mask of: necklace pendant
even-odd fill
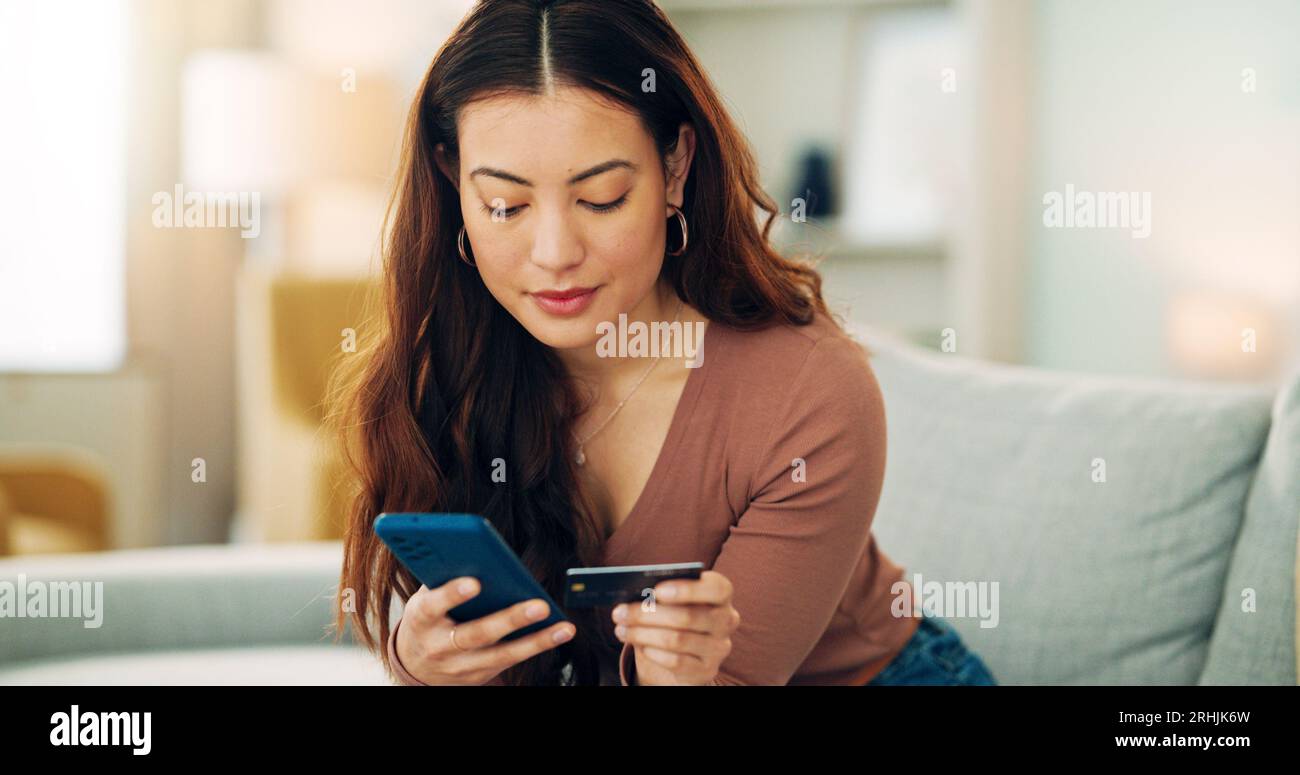
[[[580,446],[575,456],[575,461],[578,466],[584,465],[586,461],[585,453]]]

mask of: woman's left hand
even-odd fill
[[[740,623],[740,615],[732,606],[732,584],[726,577],[714,571],[704,571],[698,580],[682,579],[661,582],[654,587],[654,594],[640,604],[626,603],[616,607],[612,614],[619,639],[634,646],[637,685],[710,685],[732,646],[730,637]],[[619,619],[621,609],[625,618]]]

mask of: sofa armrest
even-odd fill
[[[28,602],[26,613],[33,613],[30,601],[43,596],[48,600],[45,615],[16,617],[0,628],[0,664],[55,657],[174,649],[289,644],[325,644],[333,642],[332,615],[342,559],[340,541],[270,545],[210,545],[43,556],[22,556],[0,559],[0,585],[19,603]],[[57,606],[76,615],[52,617]],[[340,642],[353,644],[349,629]]]

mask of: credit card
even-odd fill
[[[614,605],[647,599],[657,583],[672,579],[699,579],[704,567],[701,562],[598,567],[567,569],[564,604],[565,608],[585,608]]]

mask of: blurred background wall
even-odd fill
[[[1225,368],[1213,354],[1231,351],[1221,339],[1237,340],[1242,326],[1258,329],[1262,359],[1246,370],[1258,377],[1295,358],[1300,280],[1300,77],[1300,48],[1292,43],[1300,29],[1300,4],[1284,0],[1243,3],[1154,1],[1083,3],[1055,0],[1035,5],[1034,191],[1062,190],[1068,182],[1083,190],[1148,191],[1153,204],[1151,237],[1135,241],[1122,231],[1032,229],[1025,235],[1031,257],[1026,360],[1047,366],[1106,372],[1169,375],[1189,371],[1212,374]]]
[[[0,488],[9,480],[10,551],[45,551],[238,540],[275,541],[338,535],[341,468],[331,441],[320,430],[320,396],[327,363],[360,320],[359,303],[378,264],[375,249],[406,107],[432,55],[469,6],[467,0],[354,2],[342,0],[5,0],[0,5],[0,63],[22,83],[8,94],[0,142]],[[701,60],[754,145],[765,186],[783,211],[773,236],[784,250],[818,256],[829,300],[842,315],[970,356],[1062,369],[1179,378],[1273,381],[1300,360],[1300,52],[1300,6],[1292,0],[1218,1],[921,0],[664,0],[662,4]],[[1070,191],[1149,194],[1150,234],[1137,239],[1130,228],[1064,228],[1045,225],[1045,197]],[[159,226],[157,201],[188,192],[241,192],[261,198],[257,235],[245,239],[237,228]],[[1255,350],[1239,346],[1248,328]]]

